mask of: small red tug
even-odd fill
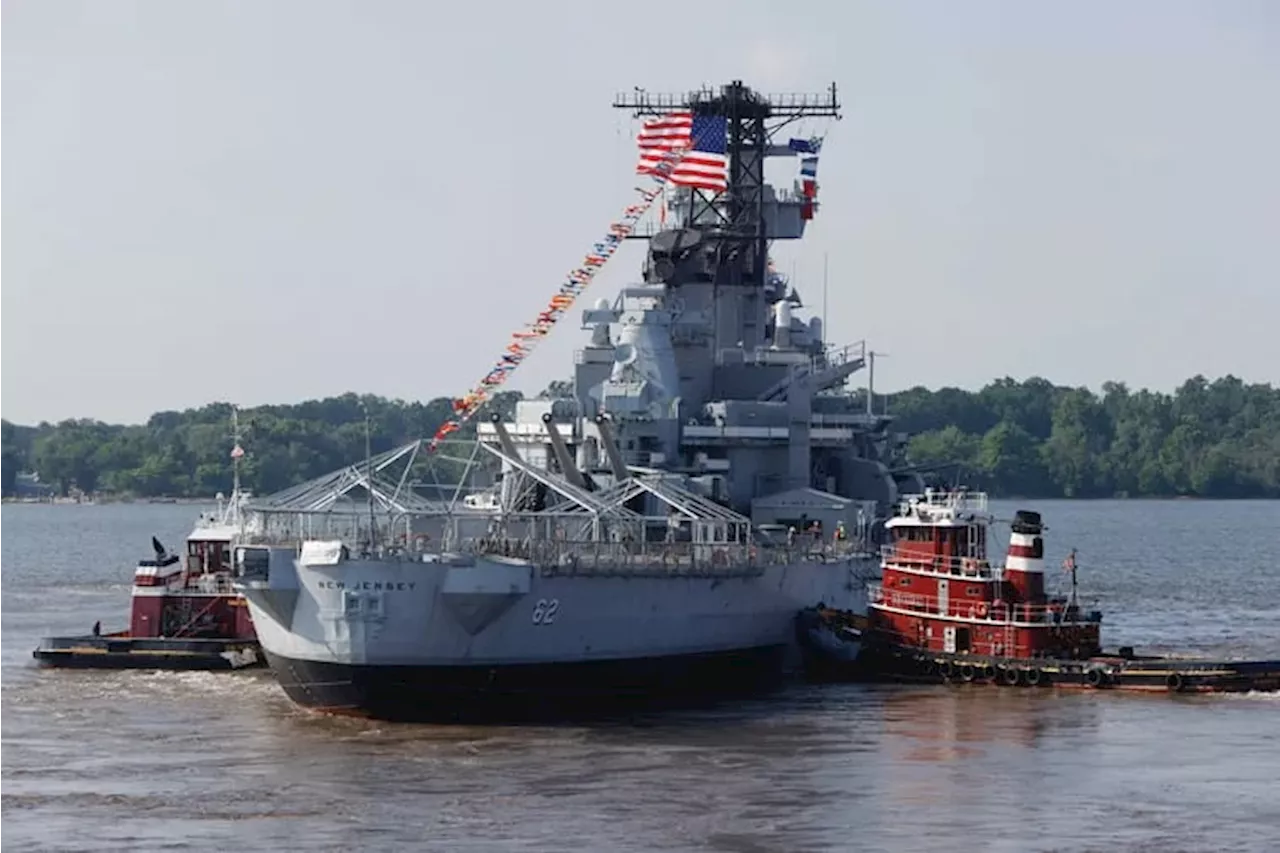
[[[1010,541],[1003,567],[988,561],[989,528],[994,521],[985,494],[960,491],[931,491],[904,499],[896,516],[885,524],[891,541],[882,548],[882,579],[870,588],[867,616],[815,608],[799,614],[798,635],[811,673],[818,676],[936,682],[947,681],[1036,686],[1208,692],[1280,689],[1280,661],[1213,661],[1136,655],[1130,647],[1107,655],[1100,646],[1101,611],[1083,611],[1077,599],[1075,551],[1062,563],[1072,580],[1070,597],[1050,597],[1045,592],[1043,523],[1039,513],[1019,510],[1012,521]]]
[[[233,586],[232,553],[234,540],[245,531],[243,508],[250,496],[239,488],[239,459],[245,454],[237,442],[231,455],[236,468],[233,490],[229,500],[220,499],[216,514],[201,515],[186,542],[186,559],[168,552],[156,537],[151,538],[155,558],[140,560],[133,579],[130,629],[102,635],[97,623],[88,635],[44,638],[32,655],[42,666],[67,668],[221,670],[265,665],[248,608]]]

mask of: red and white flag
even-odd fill
[[[690,111],[678,111],[648,119],[644,122],[637,140],[639,148],[639,159],[636,170],[638,174],[652,174],[671,151],[684,151],[684,155],[671,169],[667,180],[674,185],[690,186],[714,192],[723,192],[727,187],[727,122],[724,116],[695,115]]]

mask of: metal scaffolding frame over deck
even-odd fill
[[[662,479],[637,476],[623,482],[600,494],[600,498],[621,507],[642,495],[650,495],[669,510],[667,518],[645,517],[647,521],[669,521],[673,517],[687,521],[692,525],[693,539],[697,542],[725,542],[746,543],[751,540],[751,520],[707,498],[682,488]]]
[[[483,444],[485,450],[508,465],[556,494],[561,500],[541,510],[528,513],[503,513],[503,518],[512,521],[518,518],[554,520],[568,538],[602,540],[610,533],[628,532],[635,540],[644,538],[646,525],[670,524],[673,517],[690,523],[695,541],[747,543],[751,538],[750,519],[700,495],[679,487],[661,478],[636,475],[603,491],[593,492],[575,485],[555,474],[536,467],[494,445]],[[668,509],[665,515],[647,516],[632,509],[627,505],[643,495],[651,496]],[[564,525],[582,523],[577,530],[569,531]]]
[[[372,457],[361,464],[353,464],[273,494],[252,500],[247,511],[268,514],[335,514],[358,515],[376,512],[404,515],[443,514],[446,505],[420,497],[407,487],[408,476],[423,442],[418,440]],[[361,500],[343,501],[355,492]],[[401,467],[388,474],[399,461],[403,463]]]

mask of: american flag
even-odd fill
[[[1068,556],[1063,560],[1062,568],[1066,571],[1073,572],[1077,569],[1076,560],[1076,553],[1075,549],[1072,549]]]
[[[672,171],[668,179],[671,183],[719,192],[727,189],[727,132],[726,119],[721,116],[704,116],[685,111],[672,113],[646,120],[637,141],[640,151],[637,174],[652,174],[668,151],[689,149]]]

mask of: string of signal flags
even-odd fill
[[[453,402],[454,416],[440,426],[427,447],[428,452],[433,452],[446,437],[457,430],[480,410],[549,333],[591,283],[599,271],[615,253],[625,238],[631,234],[690,152],[697,150],[700,139],[687,130],[683,139],[659,146],[645,146],[641,137],[642,154],[641,165],[637,170],[650,177],[650,186],[637,186],[638,200],[624,208],[621,218],[610,224],[604,237],[593,245],[580,266],[570,272],[556,293],[534,321],[513,334],[509,343],[492,368],[471,391]],[[645,127],[655,127],[671,118],[664,117],[647,121]],[[660,150],[655,157],[654,147]]]

